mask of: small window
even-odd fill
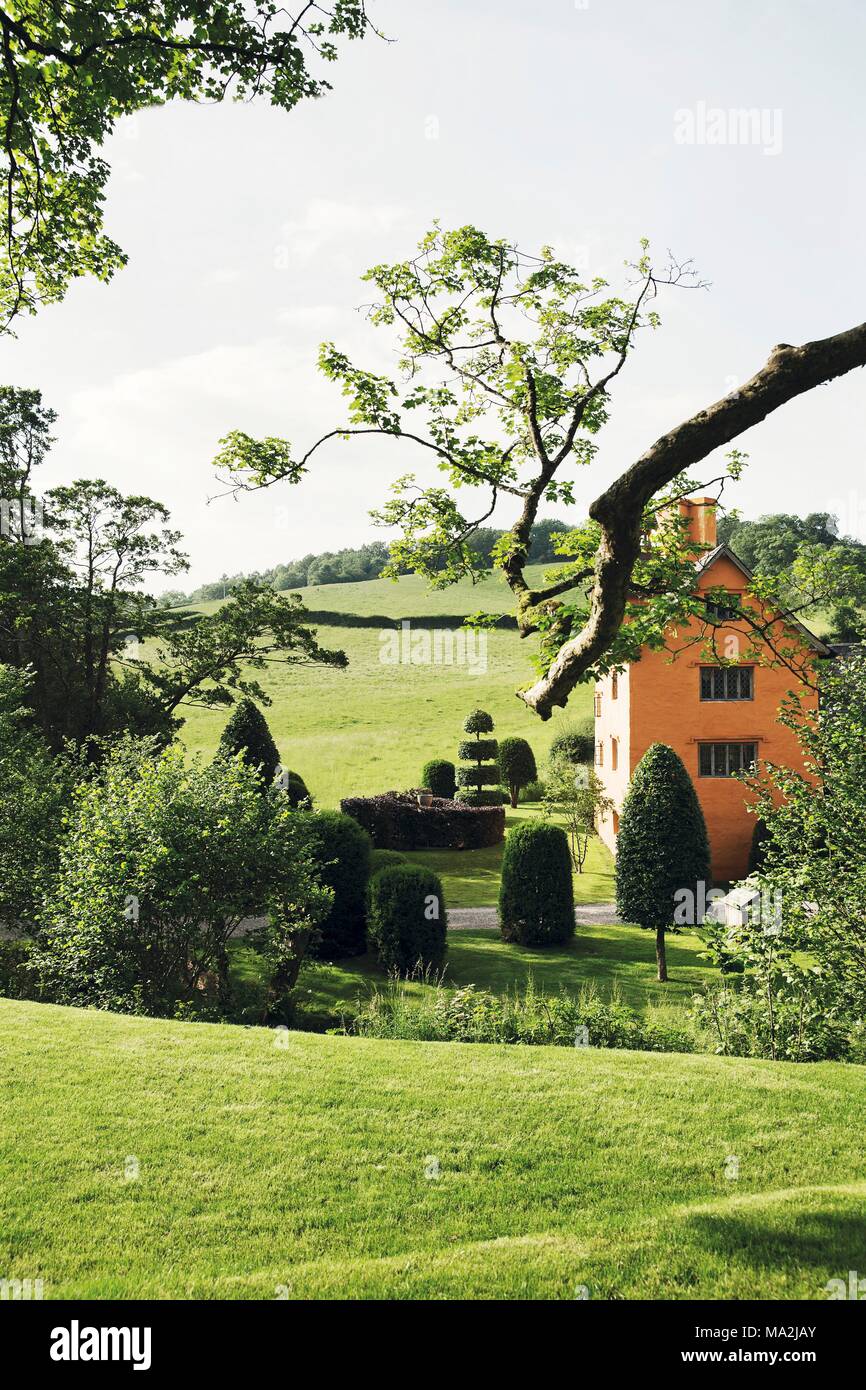
[[[595,712],[595,718],[601,718],[601,695],[597,693],[594,698]]]
[[[700,697],[702,701],[723,701],[752,700],[754,693],[754,675],[752,667],[701,667],[700,672]]]
[[[699,745],[699,776],[704,777],[727,777],[749,768],[757,759],[757,745],[753,742],[737,743],[703,743]]]
[[[600,740],[596,745],[596,765],[600,767],[603,766],[603,744]]]
[[[618,697],[618,676],[616,672],[613,672],[611,679],[611,698],[615,701]]]
[[[613,827],[613,831],[614,835],[618,835],[619,831],[619,816],[617,812],[613,810],[612,817]]]
[[[611,742],[611,770],[616,770],[618,766],[618,739],[612,737]]]
[[[718,597],[705,600],[706,617],[709,622],[715,624],[736,620],[740,617],[741,611],[740,596],[735,593],[727,593],[724,598]]]

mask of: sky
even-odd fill
[[[643,235],[658,252],[693,258],[709,290],[670,293],[659,302],[663,327],[644,338],[618,379],[595,463],[577,471],[575,522],[598,493],[661,434],[759,370],[775,343],[804,341],[846,329],[864,318],[863,292],[857,288],[866,214],[866,105],[861,98],[866,6],[856,0],[724,0],[705,6],[682,0],[369,0],[369,14],[387,38],[349,44],[328,72],[334,91],[287,114],[264,105],[171,106],[142,113],[119,127],[105,150],[112,168],[105,227],[130,256],[109,286],[83,281],[0,344],[0,380],[38,388],[58,414],[57,439],[42,485],[93,475],[164,501],[185,538],[192,565],[182,587],[381,537],[368,516],[401,472],[442,482],[417,446],[394,440],[334,442],[299,486],[282,485],[236,500],[222,497],[211,462],[229,429],[288,437],[298,452],[344,419],[339,390],[316,372],[317,344],[332,339],[360,364],[387,369],[395,344],[365,320],[362,274],[373,263],[406,258],[435,217],[447,227],[471,223],[533,251],[543,244],[617,286]],[[866,539],[864,464],[866,378],[860,371],[791,403],[737,441],[750,457],[744,479],[725,495],[748,517],[771,511],[835,511],[842,531]],[[507,526],[513,514],[504,503],[492,523]],[[754,122],[728,115],[754,110]]]

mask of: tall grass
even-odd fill
[[[377,987],[354,1019],[343,1019],[342,1032],[371,1038],[445,1042],[464,1042],[610,1048],[687,1053],[694,1051],[694,1038],[680,1027],[673,1026],[662,1017],[639,1018],[616,995],[603,1000],[592,983],[575,995],[562,990],[554,994],[539,989],[532,976],[501,996],[468,984],[456,989],[427,973],[407,981],[392,977],[384,987]],[[420,996],[410,988],[418,980],[433,987]]]

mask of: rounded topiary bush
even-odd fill
[[[527,822],[512,829],[506,838],[503,854],[499,900],[500,925],[503,939],[526,945],[540,945],[562,943],[572,938],[575,928],[571,860],[566,832],[558,826],[540,822]]]
[[[292,807],[296,808],[305,802],[311,802],[310,794],[304,781],[300,774],[287,769],[282,769],[279,776],[279,782],[286,794]]]
[[[371,852],[369,874],[370,878],[381,870],[395,865],[408,863],[406,856],[398,851],[394,850],[374,848]]]
[[[521,790],[537,779],[537,768],[535,758],[529,743],[522,737],[515,736],[505,738],[499,742],[498,757],[498,765],[501,783],[508,788],[512,807],[516,809]]]
[[[368,931],[370,943],[382,965],[388,970],[405,975],[416,970],[441,969],[446,957],[447,916],[441,882],[436,874],[420,866],[407,864],[383,868],[371,879],[368,892]]]
[[[456,788],[455,767],[452,762],[442,759],[434,759],[426,763],[422,771],[421,785],[431,791],[434,796],[449,800],[453,798]]]
[[[595,732],[593,719],[590,717],[580,721],[573,727],[563,729],[552,740],[550,748],[551,760],[561,759],[576,764],[580,764],[593,762],[595,753]]]
[[[322,883],[334,891],[334,898],[329,914],[319,928],[319,939],[310,953],[320,959],[334,959],[362,954],[366,951],[366,892],[370,871],[371,842],[369,836],[351,816],[336,811],[310,812],[301,811],[297,814],[309,824],[315,847],[315,855]]]

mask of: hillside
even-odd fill
[[[265,712],[285,764],[302,774],[320,806],[336,805],[343,796],[418,785],[423,764],[431,757],[455,758],[463,720],[473,707],[485,707],[496,721],[496,736],[521,735],[529,740],[539,760],[545,756],[557,728],[591,712],[591,687],[577,690],[568,709],[544,724],[515,697],[515,689],[532,681],[534,644],[520,640],[515,630],[495,630],[485,634],[486,652],[474,668],[468,664],[388,664],[381,659],[386,652],[381,624],[341,626],[329,623],[318,626],[321,645],[345,650],[349,658],[348,670],[272,666],[260,677],[274,704]],[[332,584],[298,590],[309,610],[351,615],[364,619],[442,619],[480,611],[507,613],[513,608],[510,592],[500,576],[474,586],[467,581],[447,589],[431,591],[418,576],[407,576],[396,582],[380,579],[351,584]],[[181,737],[190,749],[213,754],[228,714],[224,712],[189,708]],[[196,605],[202,611],[213,611],[217,603]],[[536,567],[538,578],[546,567]]]
[[[826,1280],[866,1266],[864,1133],[866,1099],[859,1068],[607,1051],[382,1042],[133,1018],[3,1000],[0,1005],[3,1032],[0,1266],[7,1278],[44,1278],[46,1297],[347,1298],[493,1297],[590,1298],[825,1298]]]

